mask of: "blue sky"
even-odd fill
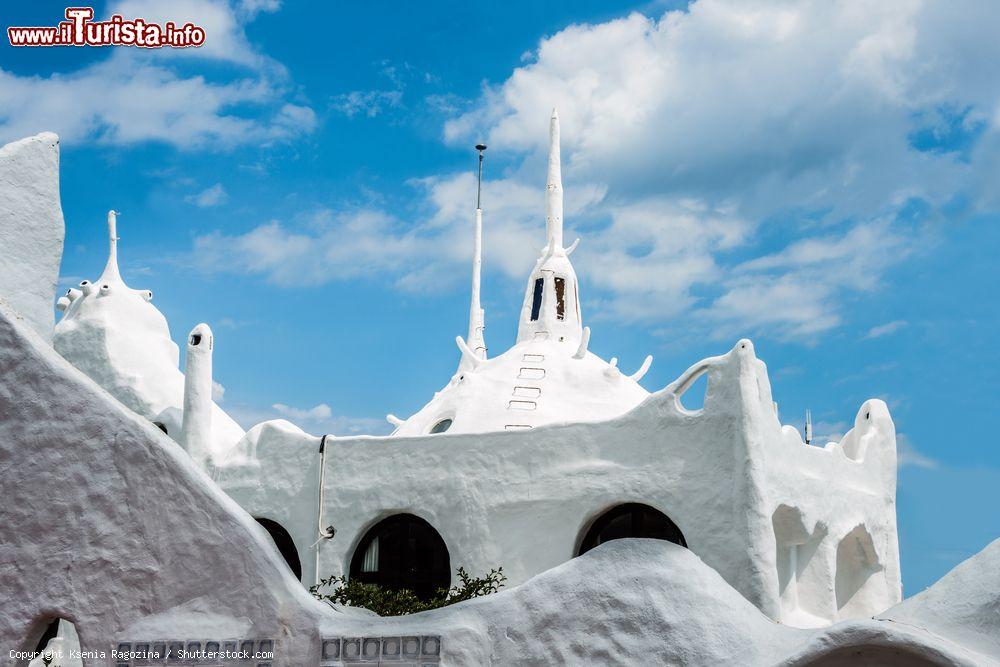
[[[811,408],[818,436],[840,437],[866,398],[886,399],[901,436],[898,509],[905,592],[916,593],[1000,534],[1000,456],[993,427],[1000,367],[994,333],[1000,326],[996,294],[1000,163],[1000,10],[992,3],[875,3],[870,7],[823,2],[554,3],[336,3],[322,16],[314,3],[183,1],[170,4],[128,0],[94,6],[98,13],[198,21],[209,35],[200,51],[0,48],[0,140],[52,129],[62,135],[62,192],[67,234],[62,276],[67,284],[98,275],[106,254],[105,211],[118,208],[123,274],[132,287],[152,289],[178,341],[200,320],[216,330],[215,377],[225,388],[222,405],[246,425],[284,414],[312,432],[386,432],[384,414],[410,415],[447,381],[458,359],[453,336],[465,332],[476,141],[487,141],[484,295],[488,344],[500,351],[513,341],[524,280],[544,236],[543,200],[545,128],[552,105],[561,109],[568,238],[583,238],[575,259],[594,352],[635,369],[648,352],[656,359],[643,385],[660,389],[697,359],[725,351],[740,337],[750,336],[768,367],[783,421],[797,425]],[[55,25],[65,5],[43,1],[5,9],[7,25]]]

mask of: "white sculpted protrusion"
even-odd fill
[[[210,445],[212,430],[212,363],[213,341],[212,330],[203,323],[196,326],[189,335],[186,350],[183,414],[181,444],[193,459],[202,466],[211,462]]]
[[[552,252],[557,248],[561,250],[563,246],[563,193],[561,173],[560,138],[559,120],[557,111],[554,107],[550,120],[550,144],[548,162],[548,170],[546,188],[546,219],[548,251]]]
[[[461,354],[458,370],[421,410],[397,426],[392,435],[400,437],[427,433],[444,419],[450,420],[449,434],[527,429],[551,423],[609,419],[629,411],[648,397],[649,393],[630,377],[626,377],[588,350],[591,329],[582,326],[578,280],[563,243],[563,194],[559,144],[560,132],[558,114],[553,112],[550,124],[548,172],[545,191],[546,213],[546,242],[528,278],[515,344],[503,353],[487,359],[482,334],[483,311],[479,302],[482,255],[482,210],[477,204],[474,232],[472,283],[468,338],[455,340]],[[531,409],[521,412],[513,424],[510,411],[525,404],[511,397],[522,396],[533,391]]]

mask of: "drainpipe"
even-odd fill
[[[325,464],[326,454],[325,450],[327,435],[322,435],[319,450],[318,494],[317,513],[318,540],[314,544],[315,551],[314,584],[318,586],[320,582],[320,549],[324,540],[332,539],[337,532],[332,525],[324,525]]]

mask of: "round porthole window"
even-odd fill
[[[447,418],[439,421],[431,428],[430,433],[435,434],[442,433],[446,431],[452,426],[453,422],[452,418]]]

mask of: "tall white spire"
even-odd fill
[[[485,327],[485,312],[481,305],[480,297],[482,253],[482,224],[481,191],[484,152],[487,148],[485,144],[477,144],[476,149],[479,153],[478,179],[477,190],[477,204],[475,212],[474,248],[473,254],[471,296],[468,334],[466,340],[468,349],[479,359],[485,359],[487,354],[484,331]],[[464,353],[460,368],[466,368],[473,364],[473,360],[467,360]]]
[[[558,114],[554,108],[550,120],[550,144],[546,190],[546,222],[547,242],[529,278],[521,313],[517,342],[542,339],[579,345],[583,335],[579,302],[579,287],[576,275],[568,256],[569,252],[563,245],[563,194],[560,158],[560,132]]]
[[[480,296],[482,253],[482,208],[477,208],[475,214],[475,230],[472,272],[472,285],[468,336],[467,340],[469,348],[481,359],[485,359],[487,354],[484,332],[485,326],[485,310],[481,307]]]
[[[479,301],[479,288],[483,265],[483,209],[476,208],[476,238],[473,245],[472,258],[472,302],[469,306],[469,346],[479,359],[486,359],[486,313]]]
[[[561,174],[560,141],[560,131],[557,110],[553,108],[550,124],[550,142],[546,191],[546,215],[547,237],[549,252],[563,248],[563,194]]]
[[[98,281],[99,284],[112,281],[120,282],[121,278],[118,266],[117,255],[117,241],[116,220],[117,214],[115,210],[110,210],[107,215],[107,222],[109,234],[109,256],[106,265],[102,274]]]

